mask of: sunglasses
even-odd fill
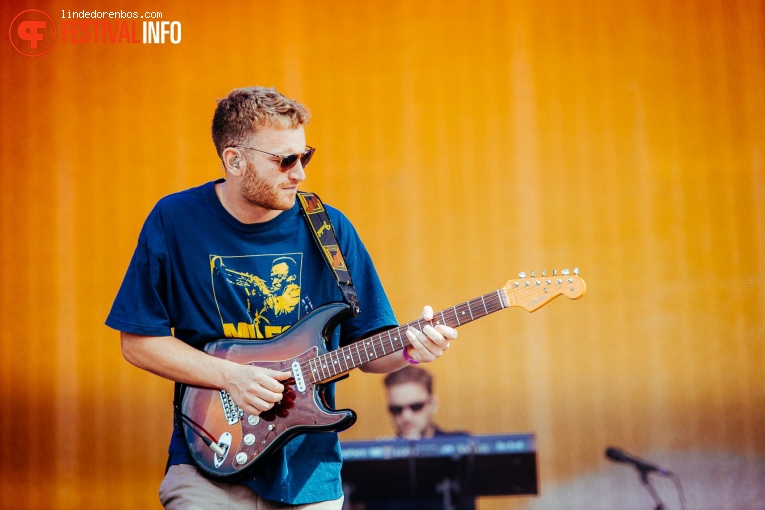
[[[279,158],[279,166],[281,171],[287,171],[290,169],[300,160],[302,167],[305,168],[311,159],[316,149],[314,147],[308,146],[306,151],[302,153],[281,155],[275,154],[250,147],[241,145],[237,145],[234,147],[249,149]]]
[[[424,401],[402,406],[394,405],[389,405],[388,409],[391,414],[396,416],[402,414],[405,409],[410,409],[413,413],[417,413],[423,410],[428,403],[427,401]]]

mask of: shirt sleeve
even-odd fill
[[[138,243],[118,293],[106,321],[106,325],[119,331],[148,336],[171,336],[172,326],[167,306],[168,283],[169,279],[167,251],[164,234],[156,207],[147,219],[139,236]]]
[[[345,345],[383,329],[389,328],[397,325],[396,318],[369,253],[352,224],[343,214],[333,208],[328,210],[332,215],[332,221],[336,228],[337,238],[349,269],[359,299],[360,313],[358,317],[344,321],[341,326],[340,345]]]

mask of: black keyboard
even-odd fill
[[[534,434],[480,435],[457,434],[415,441],[399,439],[364,441],[342,441],[341,446],[344,462],[342,476],[345,484],[355,495],[355,500],[382,500],[439,497],[439,488],[446,484],[456,489],[464,496],[538,494],[537,476],[536,443]]]

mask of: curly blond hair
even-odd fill
[[[295,128],[308,123],[311,115],[308,109],[297,101],[286,98],[274,88],[269,88],[256,86],[234,89],[224,98],[218,100],[212,123],[212,136],[218,155],[222,156],[223,150],[227,147],[245,143],[248,137],[262,127]]]

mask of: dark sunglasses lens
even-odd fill
[[[280,164],[281,169],[286,170],[291,168],[297,161],[300,155],[296,154],[290,154],[283,157]]]
[[[301,154],[290,154],[283,157],[280,164],[280,168],[285,171],[290,169],[295,165],[298,159],[300,159],[302,167],[305,168],[308,164],[311,159],[315,149],[312,148],[305,152]]]
[[[307,166],[311,159],[315,151],[316,150],[312,148],[304,152],[301,156],[301,163],[304,169]]]
[[[399,415],[403,413],[404,409],[410,409],[412,413],[417,413],[423,410],[427,402],[419,402],[408,405],[404,406],[400,406],[392,405],[388,407],[389,412],[393,415]]]

